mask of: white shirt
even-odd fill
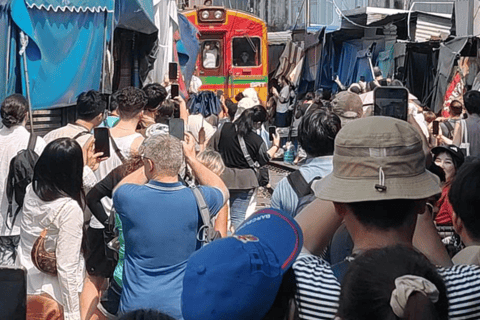
[[[80,320],[80,310],[79,295],[82,291],[83,287],[85,264],[81,251],[83,219],[83,211],[75,200],[65,197],[49,202],[42,201],[34,192],[31,183],[27,188],[21,222],[21,228],[20,241],[16,263],[17,266],[23,266],[27,271],[27,293],[34,295],[47,293],[64,307],[64,320]],[[50,226],[47,236],[46,250],[55,248],[58,276],[52,276],[37,269],[31,261],[31,251],[34,243],[44,229]]]
[[[212,69],[217,67],[217,59],[218,51],[215,47],[214,49],[206,50],[204,53],[204,59],[203,64],[204,68]]]
[[[216,131],[214,127],[204,119],[203,115],[199,114],[194,114],[196,115],[189,115],[188,117],[188,121],[185,127],[186,131],[190,131],[198,143],[199,133],[199,132],[203,125],[205,133],[206,142],[208,142],[210,138],[214,135]]]
[[[18,152],[27,148],[29,137],[30,139],[30,134],[25,127],[19,125],[11,128],[4,127],[0,129],[0,211],[0,236],[20,235],[20,224],[22,211],[20,210],[12,230],[6,229],[5,220],[8,208],[8,202],[6,194],[6,183],[9,171],[9,166],[12,158],[16,156]],[[45,141],[38,136],[34,150],[39,156],[42,152],[46,145]],[[14,198],[13,201],[13,214],[16,210],[17,206]]]
[[[45,135],[44,139],[47,144],[54,140],[61,138],[73,138],[79,134],[84,132],[87,134],[82,135],[75,140],[80,144],[82,148],[89,139],[92,135],[87,128],[79,125],[69,123],[65,126],[54,130]]]
[[[122,164],[122,162],[115,151],[113,147],[112,143],[110,143],[110,157],[106,160],[100,163],[98,170],[95,173],[97,180],[100,181],[106,177],[111,171]],[[126,160],[130,155],[133,142],[138,138],[143,136],[139,133],[135,133],[130,135],[122,137],[117,138],[113,138],[118,148]],[[105,197],[101,201],[105,209],[107,215],[111,214],[113,207],[113,203],[111,198]],[[90,223],[90,227],[96,229],[104,229],[104,226],[92,215]]]
[[[276,112],[281,113],[285,113],[288,111],[290,98],[290,90],[289,85],[285,85],[281,90],[279,96],[278,100],[277,98],[277,103]],[[282,103],[281,101],[286,101]]]

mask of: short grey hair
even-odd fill
[[[150,159],[154,164],[156,172],[171,176],[175,176],[179,173],[184,161],[183,147],[181,141],[173,136],[160,134],[162,135],[155,135],[145,139],[140,149],[140,154],[144,157]]]
[[[210,149],[207,149],[197,155],[197,160],[214,173],[219,176],[223,173],[225,169],[225,165],[220,153]]]

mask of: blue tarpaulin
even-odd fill
[[[106,39],[108,32],[108,12],[113,9],[113,0],[69,0],[67,7],[64,0],[12,0],[11,16],[13,20],[23,32],[29,36],[29,43],[27,49],[27,62],[30,85],[31,104],[33,109],[43,109],[75,104],[78,94],[91,89],[99,90],[100,87]],[[24,77],[23,71],[20,76]],[[25,85],[23,89],[25,95]]]
[[[0,0],[0,39],[3,39],[0,42],[0,101],[3,101],[6,96],[10,93],[8,89],[8,65],[8,58],[9,46],[11,29],[11,25],[9,17],[8,10],[9,5],[7,0]]]
[[[195,70],[196,63],[198,55],[200,48],[199,42],[197,36],[198,31],[194,25],[183,15],[179,13],[178,18],[181,40],[177,42],[177,50],[182,73],[185,78],[185,82],[188,88],[192,76]]]

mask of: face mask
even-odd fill
[[[105,126],[109,128],[113,128],[118,122],[120,118],[117,116],[108,116],[106,120],[104,122]]]

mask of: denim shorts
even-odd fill
[[[103,292],[97,307],[99,311],[103,314],[109,319],[115,319],[118,312],[121,295],[122,289],[118,283],[112,278],[109,283],[107,290]]]

